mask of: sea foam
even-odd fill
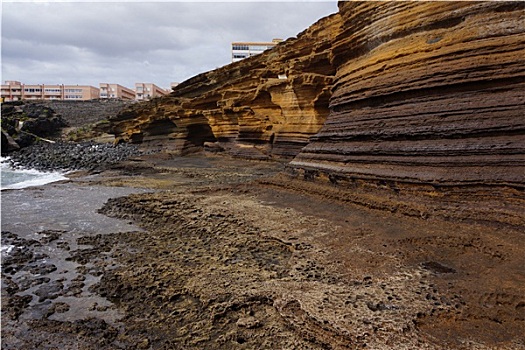
[[[40,186],[45,184],[63,180],[66,180],[65,174],[61,172],[44,172],[33,169],[14,169],[10,166],[8,158],[1,157],[0,161],[1,181],[0,190],[11,189],[20,189],[35,186]]]

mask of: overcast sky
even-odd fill
[[[274,38],[287,38],[295,36],[322,17],[337,12],[337,1],[255,2],[141,2],[135,1],[105,2],[101,1],[93,2],[6,2],[2,3],[2,31],[1,35],[2,63],[2,80],[17,80],[27,84],[77,84],[98,86],[100,82],[117,83],[132,88],[136,82],[151,82],[167,89],[171,82],[180,82],[200,73],[231,63],[231,41],[270,41]]]

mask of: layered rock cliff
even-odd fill
[[[206,141],[214,144],[206,144],[215,149],[224,149],[233,154],[253,158],[273,156],[293,157],[307,144],[309,137],[317,133],[327,118],[331,84],[335,73],[330,61],[332,43],[339,30],[339,15],[333,15],[321,20],[297,36],[261,54],[194,77],[178,85],[170,96],[133,106],[122,113],[112,121],[117,138],[127,141],[138,142],[160,143],[169,149],[184,153],[203,146]]]
[[[446,216],[502,221],[524,225],[525,144],[525,8],[523,3],[489,2],[341,2],[339,6],[342,19],[341,32],[333,43],[332,63],[336,72],[330,103],[330,115],[320,131],[290,164],[307,179],[325,179],[358,192],[376,195],[366,201],[378,207],[409,212],[414,210],[424,216],[446,211]],[[405,208],[408,192],[423,197],[425,202]],[[449,207],[440,206],[445,200]]]
[[[476,217],[505,217],[504,222],[524,225],[525,150],[525,4],[520,2],[339,2],[339,12],[319,21],[300,34],[259,55],[192,78],[178,86],[170,96],[134,106],[113,119],[114,132],[119,139],[134,142],[158,142],[176,151],[184,152],[205,146],[242,157],[289,157],[291,174],[309,180],[325,180],[352,191],[340,196],[375,207],[401,211],[404,194],[422,195],[429,201],[414,211],[415,205],[403,211],[425,214],[444,210],[435,199],[460,198],[463,213],[465,199],[469,212],[477,212]],[[363,201],[354,195],[361,190],[374,194]],[[390,198],[388,206],[382,202],[384,196]]]
[[[450,183],[524,183],[525,115],[525,19],[523,3],[482,2],[364,3],[343,2],[339,5],[343,24],[332,50],[332,60],[336,74],[330,106],[331,113],[321,130],[292,162],[295,167],[307,167],[364,178]]]

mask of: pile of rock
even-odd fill
[[[100,144],[93,142],[72,143],[58,142],[54,143],[38,142],[32,145],[10,154],[10,162],[13,167],[24,168],[31,168],[43,171],[70,170],[78,170],[82,169],[89,170],[100,169],[104,167],[141,154],[136,146],[129,144],[121,144],[117,145],[107,144]]]
[[[29,146],[38,139],[49,137],[53,137],[59,135],[62,127],[66,126],[65,121],[52,109],[42,104],[6,103],[2,105],[2,115],[1,119],[2,125],[2,155],[18,149]]]

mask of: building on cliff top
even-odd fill
[[[99,98],[104,99],[112,99],[114,98],[126,100],[135,100],[135,91],[119,84],[107,83],[100,83],[100,94]]]
[[[139,101],[148,100],[153,98],[168,95],[169,91],[161,88],[154,84],[150,83],[135,83],[135,100]]]
[[[135,90],[130,89],[119,84],[100,83],[100,88],[86,85],[66,85],[24,84],[19,81],[6,81],[1,86],[1,102],[8,102],[26,100],[57,100],[80,101],[99,99],[112,99],[133,100],[142,101],[157,97],[168,95],[178,83],[172,83],[171,89],[163,89],[152,83],[135,83]]]
[[[50,85],[40,84],[32,85],[24,84],[18,81],[5,81],[5,84],[1,84],[1,93],[2,101],[9,102],[23,100],[62,100],[79,101],[95,99],[99,97],[99,89],[95,87],[86,85]]]
[[[232,57],[232,62],[236,62],[241,60],[245,58],[253,56],[263,52],[264,51],[272,48],[279,43],[283,41],[283,39],[273,39],[272,42],[233,42],[231,47]]]

